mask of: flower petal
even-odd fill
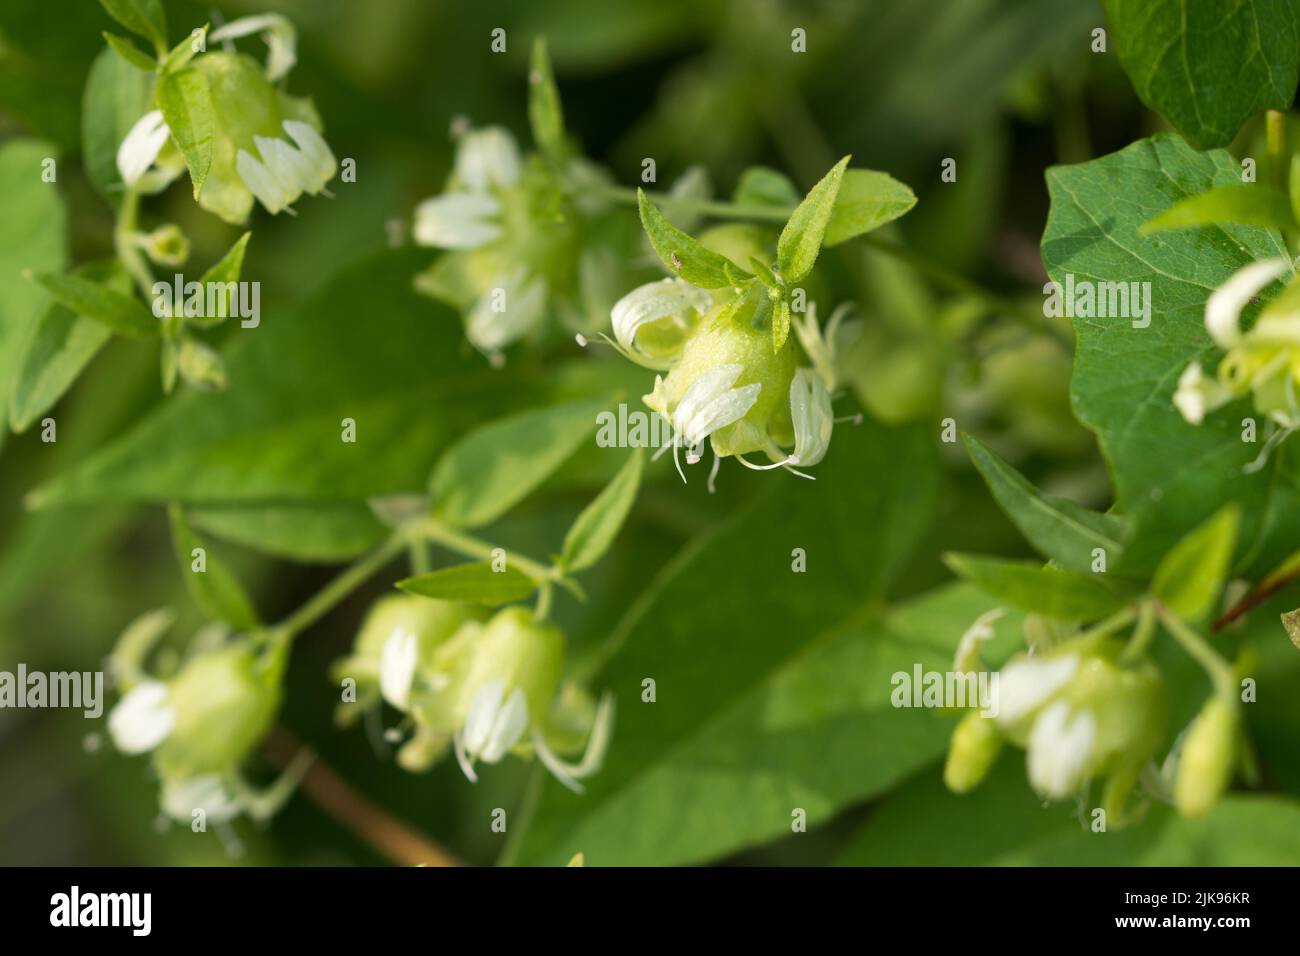
[[[382,646],[379,665],[379,680],[382,697],[389,703],[400,710],[406,710],[415,674],[418,656],[418,643],[416,635],[410,631],[399,628],[393,631]]]
[[[449,193],[425,200],[416,207],[413,235],[418,244],[448,249],[475,249],[501,237],[502,227],[491,219],[502,211],[498,201],[487,194]]]
[[[136,122],[121,143],[116,156],[116,162],[119,173],[127,186],[134,186],[153,163],[170,136],[170,131],[160,110],[154,110],[147,113]]]
[[[1217,344],[1226,349],[1235,346],[1241,339],[1239,320],[1241,312],[1250,299],[1270,283],[1290,270],[1290,262],[1282,258],[1273,258],[1255,262],[1240,269],[1231,276],[1210,295],[1206,303],[1205,320],[1208,331]]]
[[[152,750],[165,740],[175,726],[175,713],[167,704],[168,691],[166,685],[158,681],[146,681],[137,685],[120,700],[109,715],[108,728],[117,750],[131,754],[142,753]]]
[[[1070,704],[1060,700],[1045,710],[1035,721],[1028,743],[1027,770],[1031,785],[1044,797],[1058,799],[1070,795],[1081,783],[1096,735],[1096,722],[1086,710],[1070,715]]]

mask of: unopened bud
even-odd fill
[[[1234,699],[1216,696],[1207,703],[1192,724],[1183,743],[1174,785],[1174,802],[1181,815],[1188,818],[1201,818],[1212,809],[1230,783],[1236,760],[1236,746],[1241,714]]]
[[[966,793],[978,786],[987,775],[1002,748],[1003,739],[994,720],[973,711],[965,715],[953,732],[944,769],[944,783],[954,793]]]
[[[164,224],[143,237],[142,246],[150,259],[160,265],[178,267],[186,262],[190,253],[190,241],[176,224]]]
[[[180,342],[176,355],[177,369],[182,379],[191,387],[205,391],[219,391],[225,389],[228,383],[225,365],[219,354],[209,347],[195,340],[187,338]]]

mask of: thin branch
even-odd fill
[[[389,814],[354,788],[318,756],[306,771],[300,784],[301,791],[326,813],[393,863],[405,866],[456,867],[466,865],[447,849]],[[263,751],[273,763],[282,768],[290,763],[300,748],[299,742],[283,727],[275,727],[264,744]]]

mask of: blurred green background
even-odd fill
[[[1105,21],[1091,0],[651,0],[461,3],[400,0],[203,3],[168,0],[172,35],[213,19],[270,11],[286,13],[299,29],[299,55],[289,89],[314,98],[334,152],[357,160],[357,184],[334,187],[335,198],[300,203],[297,217],[256,215],[245,275],[262,277],[266,314],[301,303],[339,270],[389,246],[388,224],[440,189],[451,161],[449,127],[455,117],[505,125],[526,141],[526,62],[532,36],[548,38],[571,134],[623,184],[635,184],[642,156],[655,156],[662,184],[698,162],[725,196],[743,168],[759,162],[784,170],[804,188],[845,152],[912,185],[920,202],[892,237],[1009,299],[1036,307],[1044,280],[1037,244],[1048,208],[1043,169],[1112,151],[1156,128],[1111,57],[1090,54],[1090,31]],[[123,432],[161,400],[153,347],[116,339],[56,410],[60,441],[46,446],[35,431],[8,438],[0,455],[0,668],[86,669],[102,658],[123,626],[147,608],[172,604],[191,628],[200,621],[182,586],[160,506],[126,501],[28,513],[21,506],[26,492]],[[979,418],[985,435],[1040,485],[1097,507],[1108,504],[1105,475],[1091,438],[1068,417],[1069,353],[1057,343],[985,320],[977,304],[893,260],[859,247],[828,266],[840,297],[860,300],[872,355],[853,391],[877,417],[903,422],[955,407]],[[385,859],[300,796],[267,828],[237,824],[241,853],[232,857],[217,835],[155,830],[156,792],[146,761],[112,754],[101,729],[74,712],[1,710],[0,715],[0,864],[382,863]],[[327,664],[347,648],[365,609],[387,582],[376,578],[295,647],[282,722],[375,802],[473,863],[491,863],[501,846],[484,824],[492,807],[516,808],[529,768],[509,760],[469,787],[451,762],[415,778],[396,768],[361,731],[334,731]],[[59,186],[70,212],[71,262],[110,253],[111,211],[91,190],[80,168],[81,99],[89,66],[113,25],[94,0],[6,0],[0,7],[0,141],[30,135],[53,143],[61,156]],[[644,492],[627,542],[590,582],[591,605],[558,610],[578,653],[604,639],[639,588],[692,538],[715,525],[765,480],[733,470],[714,499],[659,480]],[[946,579],[937,555],[949,549],[1028,553],[969,468],[951,455],[935,520],[892,590],[894,599],[920,593]],[[286,613],[330,579],[331,569],[221,546],[269,620]],[[727,857],[735,863],[823,863],[838,859],[857,828],[890,828],[890,815],[868,800],[807,833]],[[497,532],[526,551],[546,553],[586,499],[559,493],[532,503]],[[151,211],[182,226],[195,243],[193,262],[213,261],[239,233],[197,209],[184,188],[172,188]],[[929,828],[913,816],[909,840],[878,859],[907,863],[955,831],[945,803]],[[488,34],[500,25],[511,38],[506,56],[488,55]],[[935,800],[932,771],[899,799]],[[939,183],[940,162],[958,159],[961,189]],[[1016,800],[1033,803],[1015,762],[1008,771]],[[809,53],[789,55],[793,27],[807,29]]]

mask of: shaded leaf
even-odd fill
[[[79,315],[96,322],[119,334],[131,337],[147,337],[160,335],[161,324],[140,301],[129,294],[77,273],[64,275],[39,274],[35,278],[56,300]]]
[[[166,25],[165,15],[161,0],[100,0],[101,4],[108,14],[128,29],[150,41],[159,55],[165,54],[167,48]]]
[[[1182,539],[1160,562],[1152,582],[1152,593],[1176,614],[1190,621],[1199,621],[1215,608],[1219,594],[1226,580],[1236,545],[1240,519],[1240,508],[1233,503],[1225,506],[1205,523]]]
[[[153,97],[154,77],[125,61],[115,48],[102,50],[92,63],[86,83],[81,123],[83,160],[88,178],[98,193],[113,206],[119,205],[123,192],[121,177],[116,164],[117,151],[133,125],[150,109]]]
[[[500,516],[524,498],[569,458],[583,441],[594,436],[596,417],[607,405],[606,399],[586,399],[546,408],[531,410],[482,426],[458,441],[441,457],[428,483],[435,515],[454,526],[470,528],[486,525]]]
[[[1026,611],[1035,612],[1062,621],[1088,621],[1103,617],[1119,609],[1127,602],[1111,591],[1094,576],[1080,571],[1065,571],[1031,562],[1015,561],[961,554],[947,554],[944,558],[946,564],[958,575],[980,587],[1000,602],[1005,602]]]
[[[168,509],[173,545],[187,591],[203,613],[211,619],[221,621],[238,630],[248,630],[257,626],[257,616],[250,601],[236,577],[211,550],[210,546],[191,529],[179,505],[172,504]],[[201,571],[195,569],[196,565],[205,568]]]
[[[637,192],[642,225],[651,245],[672,274],[706,290],[732,285],[732,277],[743,278],[750,275],[725,257],[708,249],[691,237],[674,227],[649,200],[641,189]]]
[[[542,152],[553,160],[563,159],[566,149],[562,108],[559,94],[555,81],[545,39],[539,36],[535,39],[530,62],[528,111],[534,141]]]
[[[1227,222],[1281,229],[1296,228],[1289,198],[1278,189],[1260,183],[1238,183],[1233,185],[1216,187],[1178,202],[1140,227],[1137,232],[1141,237],[1165,230],[1204,226]]]
[[[1198,149],[1228,145],[1248,118],[1266,109],[1287,110],[1293,102],[1300,73],[1300,10],[1291,0],[1214,0],[1207,2],[1175,0],[1102,0],[1119,60],[1143,103],[1162,116]]]

